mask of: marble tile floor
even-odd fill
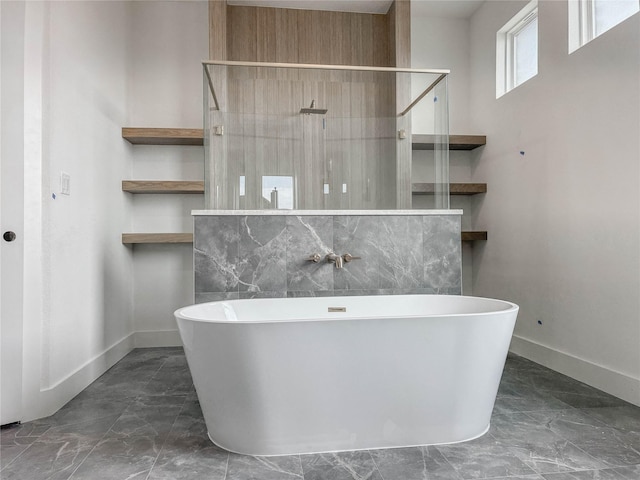
[[[413,480],[469,480],[476,479],[531,480],[640,480],[640,408],[514,355],[508,357],[489,433],[473,441],[450,445],[280,457],[254,457],[231,454],[214,446],[209,440],[182,350],[178,348],[135,349],[53,416],[1,430],[0,479],[5,480],[126,480],[295,480]]]

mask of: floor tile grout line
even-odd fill
[[[560,439],[578,450],[596,462],[604,465],[604,463],[581,448],[576,445],[572,440],[564,436],[545,427],[545,429]],[[594,470],[586,468],[582,469],[576,469],[572,467],[568,467],[573,469],[567,472],[553,472],[556,473],[569,473],[577,471],[588,470]],[[543,476],[545,472],[537,472],[533,467],[531,467],[525,463],[525,465],[538,474],[538,475]],[[534,422],[536,420],[525,412],[516,412],[518,413],[522,413]],[[501,441],[493,435],[490,435],[497,441]],[[552,472],[546,472],[548,475]],[[571,408],[574,410],[578,410],[579,409]]]
[[[554,431],[547,427],[545,429],[581,452],[598,463],[605,466],[599,469],[587,468],[579,468],[565,473],[584,471],[596,471],[617,468],[623,468],[627,465],[612,466],[605,463],[605,461],[598,458],[589,453],[577,444],[570,438],[560,433]],[[572,407],[571,410],[584,414],[583,409]],[[520,412],[523,413],[533,421],[537,420],[525,412]],[[614,428],[609,425],[602,422],[601,427]],[[540,472],[539,475],[543,476],[546,473]],[[640,454],[640,451],[633,450]],[[562,409],[566,411],[570,409]],[[529,412],[533,414],[537,412]],[[548,471],[546,474],[550,474]]]
[[[231,452],[227,451],[227,455],[225,467],[225,471],[223,479],[226,480],[227,480],[228,473],[229,467],[230,453]]]
[[[578,409],[582,413],[591,419],[597,422],[602,426],[615,429],[622,434],[625,434],[625,432],[609,424],[590,414],[589,410],[599,410],[607,408],[621,408],[619,407],[591,407],[585,408]]]
[[[32,447],[34,443],[37,443],[35,441],[30,444],[21,452],[6,465],[5,465],[1,468],[0,469],[0,473],[10,466],[14,462],[28,450]],[[0,477],[1,479],[1,475]]]
[[[67,480],[72,480],[73,476],[84,463],[86,460],[97,447],[106,437],[113,427],[124,413],[126,411],[126,407],[114,420],[113,422],[105,432],[80,462],[78,465],[71,473],[67,478]]]
[[[304,480],[304,469],[302,463],[301,455],[299,454],[296,455],[297,457],[300,468],[300,472],[302,473],[301,479]]]
[[[171,436],[174,430],[174,428],[178,419],[184,410],[187,402],[188,395],[185,395],[180,410],[174,419],[174,420],[168,433],[165,437],[161,447],[159,449],[155,459],[144,480],[148,480],[153,470],[156,465],[158,460],[162,454],[165,447],[166,443]]]
[[[147,387],[149,384],[162,369],[166,364],[168,360],[167,356],[162,363],[160,365],[144,384],[143,387]],[[142,395],[138,395],[138,397],[140,396]]]
[[[595,427],[612,429],[623,434],[623,432],[610,425],[603,422],[589,415],[581,408],[572,407],[572,409],[552,410],[553,411],[546,410],[542,411],[526,412],[522,412],[527,416],[533,421],[537,420],[528,413],[547,412],[551,412],[566,411],[571,410],[578,413],[586,416],[590,419],[595,421],[596,423]],[[586,451],[578,447],[578,445],[573,442],[573,439],[561,433],[551,430],[551,428],[545,426],[545,429],[553,433],[574,446],[578,448],[585,453],[590,456]]]
[[[378,465],[375,459],[373,453],[372,455],[371,450],[367,450],[372,461],[376,471],[379,473],[380,477],[382,480],[386,480],[384,477],[384,476],[380,470]]]
[[[117,415],[119,419],[119,416],[126,411],[129,406],[137,397],[126,397],[127,401],[126,405],[121,412],[117,413],[105,414],[100,416],[89,418],[85,418],[77,421],[73,421],[70,423],[50,424],[50,429],[58,428],[63,427],[71,427],[82,424],[87,423],[91,421],[98,421]]]
[[[568,444],[572,445],[575,448],[586,455],[588,457],[600,464],[605,465],[604,469],[608,468],[605,463],[601,460],[595,457],[569,439],[564,438]],[[585,468],[583,469],[575,469],[575,471],[588,470],[602,470],[600,469],[593,469]]]
[[[452,469],[458,477],[459,479],[463,479],[463,476],[458,470],[449,460],[445,454],[438,448],[438,445],[433,445],[433,447],[442,457],[445,461]],[[426,452],[423,450],[427,447],[424,446],[422,447],[423,451],[423,457]],[[487,430],[487,435],[490,435],[488,431]],[[492,438],[494,438],[493,435]]]
[[[306,475],[305,471],[304,464],[302,461],[302,456],[300,453],[298,456],[300,460],[300,464],[303,478],[303,480],[305,480],[305,475]]]

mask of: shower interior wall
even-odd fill
[[[210,165],[209,201],[211,207],[243,209],[263,209],[274,208],[263,195],[262,176],[292,176],[296,183],[294,208],[301,209],[364,209],[393,209],[396,201],[395,164],[396,144],[396,120],[393,112],[395,75],[389,73],[239,68],[223,67],[227,74],[223,80],[227,84],[221,90],[226,92],[226,112],[211,111],[210,125],[224,125],[225,136],[210,135],[211,158],[227,159]],[[309,107],[312,100],[317,107],[328,109],[327,115],[306,115],[298,113],[301,107]],[[238,186],[241,175],[245,180],[245,194],[239,197]],[[330,195],[325,195],[324,184],[329,186]],[[217,156],[218,152],[224,152],[222,157]]]

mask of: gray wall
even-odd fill
[[[195,215],[194,223],[195,299],[197,303],[222,299],[371,294],[415,294],[422,293],[461,294],[461,260],[460,217],[456,215],[246,215]],[[311,254],[318,253],[323,256],[329,251],[363,257],[338,269],[324,261],[314,263],[306,260]]]

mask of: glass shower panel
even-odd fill
[[[447,76],[438,81],[417,106],[412,110],[413,128],[413,144],[414,148],[412,165],[413,199],[413,208],[430,209],[449,209],[449,120],[447,94]],[[419,91],[419,87],[414,87],[414,94]]]
[[[434,207],[437,209],[450,209],[449,180],[449,132],[448,91],[448,82],[446,77],[434,87],[434,168],[435,172],[434,189]]]
[[[410,118],[406,105],[397,106],[398,77],[404,76],[409,82],[411,73],[387,69],[350,69],[346,67],[318,67],[221,62],[225,64],[205,63],[205,187],[206,209],[237,210],[300,209],[304,210],[395,209],[399,198],[411,195]],[[407,157],[399,159],[400,145],[406,145]]]

